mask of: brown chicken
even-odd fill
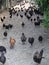
[[[14,38],[11,37],[10,40],[10,48],[14,48],[15,42],[16,42]]]

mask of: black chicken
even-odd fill
[[[38,40],[40,41],[38,42],[42,42],[43,38],[42,36],[39,36]]]
[[[12,15],[10,15],[10,18],[12,18]]]
[[[9,31],[9,25],[5,25],[5,29],[8,29]]]
[[[23,21],[21,25],[23,26],[21,27],[24,27],[25,23]]]
[[[0,52],[5,52],[6,54],[6,48],[4,46],[0,46]]]
[[[3,28],[5,28],[5,26],[7,25],[3,24]]]
[[[31,16],[26,15],[26,16],[28,20],[32,17]]]
[[[40,26],[40,22],[34,22],[35,27],[36,26]]]
[[[2,18],[5,19],[5,16]]]
[[[33,36],[32,38],[30,37],[29,37],[28,41],[31,45],[32,47],[34,40]]]
[[[31,21],[32,23],[32,18]]]
[[[26,38],[24,34],[25,33],[22,33],[21,40],[24,45],[26,41]]]
[[[17,12],[16,16],[20,15],[18,14]]]
[[[9,24],[9,25],[10,30],[13,26],[14,25]]]
[[[2,34],[6,37],[7,37],[7,33],[6,31]]]
[[[38,63],[39,65],[41,63],[42,59],[43,57],[44,59],[43,54],[43,49],[41,49],[40,54],[37,50],[37,53],[36,51],[33,57],[34,62]]]
[[[21,18],[23,18],[23,15],[20,15]]]
[[[34,18],[34,21],[36,21],[36,18]]]
[[[1,19],[2,23],[4,21],[2,17]]]
[[[29,13],[31,17],[33,14],[33,10],[30,10]]]
[[[24,14],[26,17],[27,12],[25,12]]]
[[[2,52],[0,59],[0,62],[3,64],[5,64],[6,60],[6,58]]]

